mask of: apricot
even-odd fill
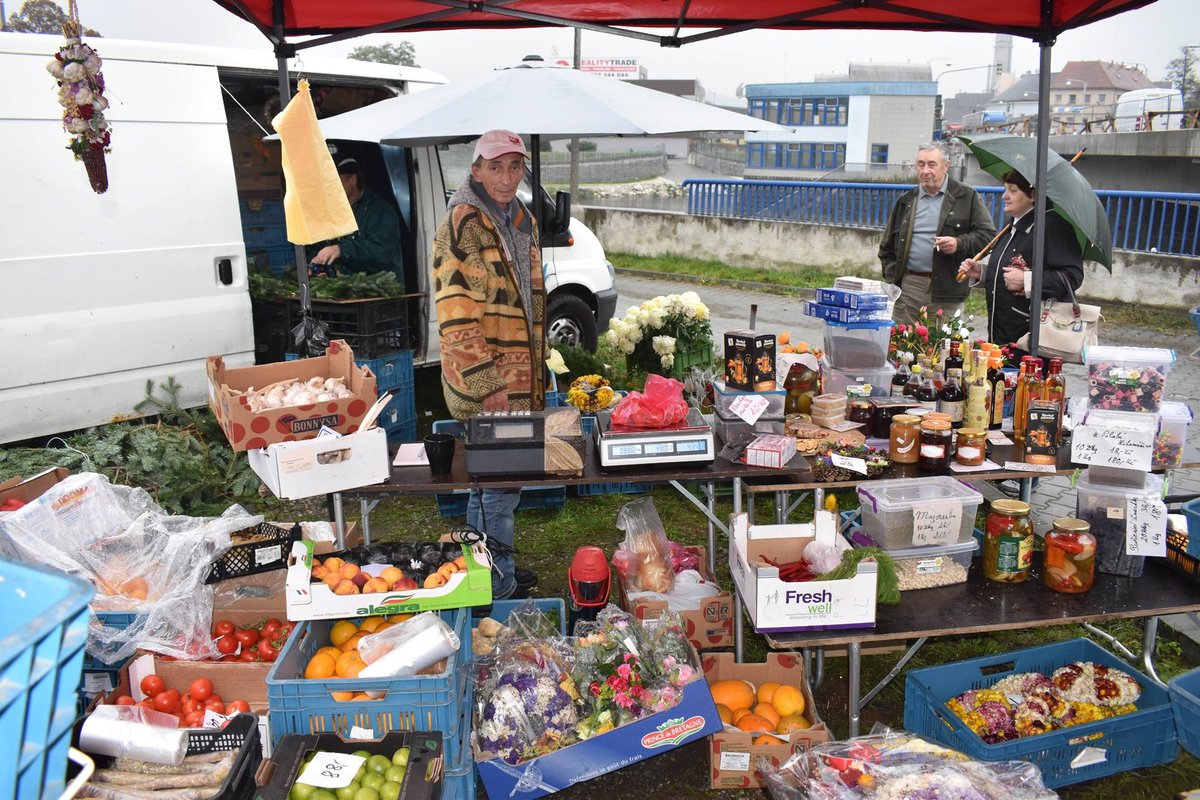
[[[398,568],[394,566],[389,566],[382,571],[379,577],[386,581],[389,586],[404,576],[402,571]]]
[[[453,563],[459,568],[459,570],[465,571],[467,568],[467,560],[465,555],[461,555],[455,558]]]
[[[390,584],[381,578],[370,578],[361,589],[364,594],[370,593],[385,592],[390,591]]]
[[[335,557],[330,557],[324,560],[323,565],[332,572],[337,572],[345,562],[341,558]]]
[[[335,592],[338,585],[343,582],[341,576],[336,572],[331,572],[323,578],[322,582]],[[352,581],[345,581],[349,584],[353,585]]]
[[[357,585],[352,581],[343,579],[338,583],[334,589],[334,593],[338,595],[355,595],[360,593]]]
[[[317,564],[312,567],[311,576],[314,581],[321,581],[331,572],[323,564]]]
[[[359,568],[355,563],[344,562],[339,569],[341,576],[346,579],[353,579],[359,572]]]
[[[424,582],[423,587],[427,589],[440,587],[445,585],[448,581],[447,576],[439,572],[435,572],[428,575]]]

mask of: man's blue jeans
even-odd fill
[[[521,489],[470,489],[466,518],[468,524],[485,533],[489,542],[497,542],[511,548],[514,544],[515,525],[514,513],[520,501]],[[512,552],[501,552],[493,546],[491,552],[494,563],[492,577],[494,599],[507,599],[516,588],[515,573],[515,560]]]

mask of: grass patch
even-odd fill
[[[1125,328],[1131,327],[1147,329],[1160,333],[1174,335],[1187,335],[1197,330],[1187,312],[1141,305],[1107,301],[1101,304],[1103,317],[1102,327]]]

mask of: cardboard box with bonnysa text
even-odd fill
[[[877,566],[873,561],[861,561],[853,578],[838,580],[790,582],[779,579],[779,568],[766,563],[765,557],[782,564],[800,559],[806,545],[818,537],[815,524],[765,525],[750,525],[746,513],[732,516],[729,552],[729,569],[757,632],[777,632],[874,627],[876,612]],[[833,514],[818,511],[817,516],[823,526],[822,536],[837,536]]]
[[[338,437],[328,435],[302,441],[282,442],[247,451],[247,457],[251,467],[277,497],[288,499],[299,499],[381,483],[390,477],[387,435],[381,427],[372,428]]]
[[[815,744],[826,742],[833,737],[817,713],[801,659],[794,654],[768,653],[764,663],[738,663],[732,653],[715,653],[703,655],[703,669],[706,681],[710,684],[725,679],[745,680],[756,688],[768,681],[800,688],[805,707],[800,713],[808,723],[807,728],[763,739],[760,732],[743,731],[729,724],[710,738],[710,783],[712,789],[746,788],[761,788],[765,785],[757,768],[758,758],[767,757],[776,767],[786,761],[793,753],[806,750]]]
[[[233,450],[239,452],[265,447],[274,443],[315,438],[323,426],[343,434],[354,433],[377,397],[377,383],[374,374],[365,366],[356,365],[351,348],[341,339],[329,343],[326,354],[318,357],[231,369],[226,367],[221,356],[211,356],[206,360],[209,383],[209,404]],[[342,378],[351,397],[257,411],[250,409],[249,392],[286,381],[298,380],[305,382],[318,377],[323,379]]]
[[[699,650],[727,647],[733,645],[733,601],[731,592],[722,589],[718,594],[702,599],[697,610],[685,610],[677,612],[684,624],[686,634],[692,646]],[[615,581],[614,598],[618,605],[631,613],[639,620],[656,619],[668,610],[669,606],[666,601],[658,599],[638,599],[631,602],[625,593],[622,580]],[[704,580],[713,583],[717,582],[708,567],[706,548],[699,546],[688,546],[686,550],[698,555],[699,561],[698,571]]]

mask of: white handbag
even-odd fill
[[[1067,302],[1043,299],[1039,325],[1038,356],[1045,358],[1060,357],[1066,363],[1083,364],[1082,354],[1085,347],[1097,345],[1098,339],[1098,327],[1102,309],[1098,306],[1077,303],[1069,282],[1063,279],[1071,299]],[[1029,333],[1018,339],[1017,345],[1020,349],[1029,351]]]

